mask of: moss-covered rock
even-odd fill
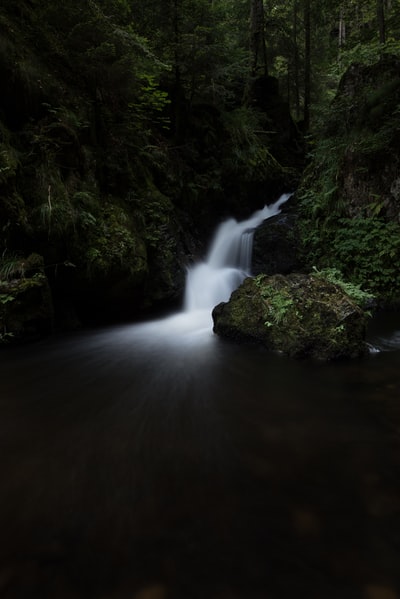
[[[365,337],[366,315],[340,287],[314,275],[291,274],[287,276],[279,275],[270,276],[260,275],[255,278],[247,278],[244,282],[232,295],[229,302],[219,304],[213,310],[214,332],[221,336],[241,342],[255,342],[269,349],[297,358],[314,358],[322,360],[362,356],[366,351]]]

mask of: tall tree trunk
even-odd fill
[[[184,92],[182,86],[181,67],[180,65],[181,61],[180,57],[181,45],[180,14],[180,0],[173,0],[173,12],[172,16],[173,24],[174,48],[174,73],[175,77],[173,93],[172,105],[173,123],[176,143],[180,144],[184,140],[185,134],[184,114],[185,106]]]
[[[265,26],[265,21],[263,0],[251,0],[250,23],[250,45],[252,60],[251,71],[253,76],[255,75],[258,67],[259,59],[262,58],[262,60],[264,75],[267,76],[268,72],[266,51],[265,36],[264,32]]]
[[[377,0],[377,19],[379,35],[379,40],[381,44],[384,44],[386,40],[385,21],[385,19],[384,0]]]
[[[346,40],[346,26],[343,6],[340,7],[339,22],[339,33],[338,38],[339,52],[345,44]]]
[[[298,0],[294,0],[293,11],[293,36],[294,58],[294,75],[295,97],[295,105],[296,117],[298,121],[300,118],[300,92],[299,59],[298,36]]]
[[[179,19],[179,0],[174,0],[173,9],[173,19],[174,41],[174,61],[175,79],[175,83],[176,87],[180,87],[180,82],[181,74],[180,76],[179,53],[180,42]]]
[[[339,14],[338,39],[338,64],[341,65],[341,53],[344,46],[346,42],[346,29],[345,12],[344,8],[343,3],[340,5]],[[357,23],[357,16],[356,21]],[[357,6],[356,9],[357,12]]]
[[[304,18],[305,40],[305,60],[304,83],[304,128],[306,132],[309,128],[310,122],[310,108],[311,86],[311,18],[310,11],[311,13],[310,0],[304,0]]]

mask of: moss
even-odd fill
[[[318,277],[293,274],[288,276],[276,275],[270,277],[261,275],[254,279],[248,278],[237,291],[233,293],[229,302],[216,307],[213,312],[215,333],[241,341],[255,341],[271,349],[293,357],[311,357],[323,360],[362,355],[366,350],[364,340],[366,321],[366,315],[340,287]]]

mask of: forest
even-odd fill
[[[0,102],[0,299],[1,343],[71,328],[82,323],[132,318],[179,303],[187,265],[201,255],[216,224],[229,214],[241,219],[286,191],[295,192],[292,205],[298,271],[317,269],[372,294],[378,306],[397,304],[400,291],[400,277],[397,267],[400,256],[399,100],[400,6],[398,0],[291,1],[287,2],[228,0],[90,0],[86,3],[3,0],[0,9],[0,75],[2,83]]]
[[[400,0],[0,0],[0,599],[400,599]]]

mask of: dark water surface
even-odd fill
[[[0,354],[0,597],[6,599],[26,598],[247,599],[400,599],[400,317],[379,320],[371,330],[371,340],[386,350],[362,360],[327,365],[292,361],[253,348],[226,344],[205,330],[193,333],[178,319],[146,325],[123,326],[55,339]]]

